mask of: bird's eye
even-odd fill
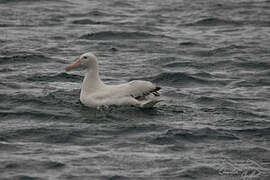
[[[83,59],[87,59],[86,55],[85,57],[84,55]]]

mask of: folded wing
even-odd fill
[[[124,96],[130,96],[138,100],[144,100],[149,96],[159,96],[159,92],[158,92],[161,88],[150,82],[148,81],[136,80],[125,84],[119,85],[118,84],[118,89],[119,95]]]

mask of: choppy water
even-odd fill
[[[23,0],[0,0],[0,179],[7,179],[121,179],[188,179],[225,179],[245,177],[243,173],[254,174],[253,179],[269,179],[270,156],[270,2],[262,0],[167,0],[151,0],[147,1],[133,0],[92,1],[50,0],[43,1]],[[94,52],[99,58],[102,79],[107,83],[120,83],[135,79],[151,80],[163,88],[162,94],[165,100],[154,109],[144,110],[133,108],[113,108],[102,110],[96,110],[83,107],[79,102],[80,83],[83,77],[83,72],[77,71],[68,74],[64,72],[65,65],[71,63],[80,54],[89,51]]]

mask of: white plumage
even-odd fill
[[[99,77],[98,68],[98,64],[97,59],[95,55],[91,53],[85,53],[78,58],[75,63],[66,67],[67,72],[68,71],[79,66],[83,66],[87,68],[87,72],[84,78],[81,89],[80,100],[84,105],[91,107],[99,107],[105,105],[125,105],[123,106],[130,105],[145,108],[154,106],[156,103],[160,102],[158,90],[160,90],[160,87],[158,87],[152,83],[148,81],[136,80],[126,83],[118,85],[107,85],[102,82]]]

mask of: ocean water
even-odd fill
[[[83,180],[96,179],[124,180],[129,179],[153,180],[198,179],[202,180],[255,179],[266,180],[270,178],[270,0],[151,0],[147,1],[137,0],[98,0],[46,0],[42,1],[30,0],[0,0],[0,179],[11,180],[46,180]],[[83,71],[64,72],[65,65],[72,63],[79,55],[86,52],[94,52],[99,60],[101,77],[107,84],[117,84],[136,79],[149,80],[161,86],[163,101],[154,108],[145,110],[129,107],[113,107],[98,110],[85,107],[79,102],[80,85],[84,75]]]

